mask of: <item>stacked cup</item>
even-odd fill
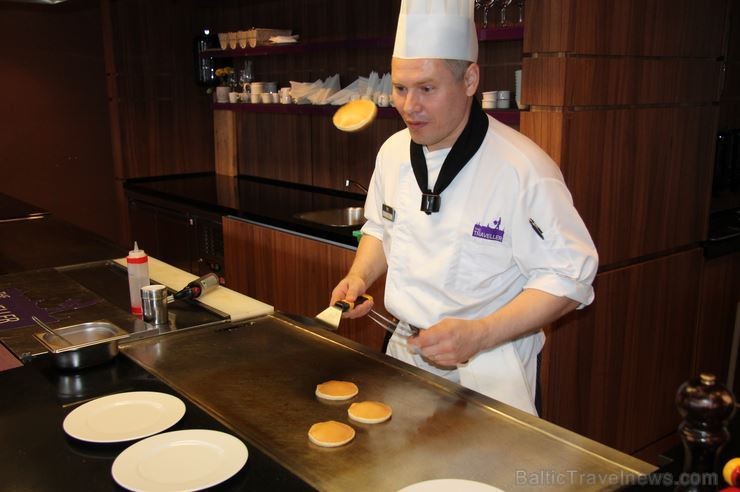
[[[291,96],[290,94],[291,88],[289,87],[282,87],[279,91],[279,102],[282,104],[291,104],[292,102]]]
[[[489,91],[482,93],[482,105],[483,109],[492,109],[496,108],[496,102],[498,91]]]
[[[250,93],[251,93],[250,97],[252,103],[262,103],[262,95],[264,92],[264,82],[252,82],[250,85]]]
[[[510,108],[510,91],[506,90],[497,91],[496,103],[496,109],[506,109]]]

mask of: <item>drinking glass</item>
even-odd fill
[[[243,69],[239,71],[239,85],[242,89],[243,92],[248,92],[248,87],[254,78],[252,60],[245,60],[244,63]]]

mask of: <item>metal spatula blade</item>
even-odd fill
[[[353,302],[345,300],[340,300],[314,317],[332,330],[337,330],[341,321],[342,313],[352,309],[356,306],[361,304],[368,300],[372,300],[372,297],[368,295],[358,296],[357,300]]]

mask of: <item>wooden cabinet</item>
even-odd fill
[[[132,239],[151,256],[184,270],[197,275],[213,272],[223,276],[223,243],[220,216],[182,206],[175,203],[149,197],[143,198],[137,195],[129,195],[129,211]]]
[[[544,417],[589,437],[650,460],[676,442],[675,432],[679,419],[674,403],[676,389],[700,369],[695,359],[707,360],[718,348],[715,327],[705,342],[697,340],[697,325],[727,326],[701,319],[711,313],[700,309],[699,294],[704,260],[699,246],[706,237],[709,209],[713,150],[719,112],[717,105],[722,74],[721,61],[725,32],[727,0],[704,5],[690,0],[596,2],[589,0],[527,0],[527,27],[525,31],[522,98],[532,109],[522,114],[521,131],[544,148],[560,166],[575,203],[595,241],[601,259],[594,304],[561,320],[551,331],[545,354]],[[703,298],[717,309],[729,312],[724,292],[737,286],[724,267],[707,266],[718,283],[714,288],[705,283]]]
[[[328,306],[332,290],[336,284],[349,270],[355,253],[352,249],[232,218],[223,218],[225,261],[228,287],[272,305],[279,311],[313,317]],[[342,320],[338,333],[372,348],[380,350],[385,334],[383,330],[368,319],[364,318],[360,320]],[[369,291],[381,312],[384,289],[384,278],[380,278]]]
[[[543,417],[557,424],[629,453],[634,453],[674,433],[680,420],[674,401],[677,388],[693,375],[694,330],[696,325],[698,302],[695,291],[700,279],[701,248],[691,250],[599,274],[594,284],[596,299],[592,305],[563,318],[550,330],[543,360],[546,372],[543,376]]]
[[[736,330],[740,329],[740,251],[736,253],[704,261],[700,289],[700,302],[699,319],[696,329],[693,375],[704,371],[714,373],[720,382],[729,382],[731,376],[728,372],[733,355],[737,358],[738,347],[733,345],[733,338]],[[734,394],[740,397],[740,385],[737,362],[734,374]]]

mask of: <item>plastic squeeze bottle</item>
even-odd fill
[[[144,250],[140,250],[136,242],[134,242],[134,249],[130,251],[127,257],[127,264],[129,288],[130,292],[131,308],[132,313],[137,316],[142,316],[143,312],[142,309],[141,288],[150,284],[148,264],[148,257]]]

